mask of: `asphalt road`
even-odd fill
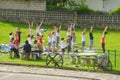
[[[0,80],[89,80],[87,79],[83,79],[70,77],[66,77],[64,76],[65,77],[61,76],[56,76],[44,75],[32,74],[18,73],[12,73],[4,72],[0,72]]]

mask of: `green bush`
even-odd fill
[[[89,14],[93,12],[94,12],[94,11],[86,6],[79,6],[75,8],[74,11],[75,11],[79,14]]]
[[[117,8],[110,12],[110,14],[115,15],[116,15],[120,14],[120,7]]]

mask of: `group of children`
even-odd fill
[[[48,55],[51,51],[53,53],[57,50],[58,52],[59,48],[62,53],[62,56],[64,56],[64,53],[67,48],[67,53],[69,58],[70,55],[69,54],[70,52],[74,53],[75,51],[76,39],[75,30],[75,26],[72,22],[71,24],[68,28],[66,32],[67,38],[65,41],[65,37],[64,37],[61,38],[60,36],[61,25],[58,27],[54,27],[54,29],[51,33],[51,31],[48,32],[48,42],[47,49]],[[34,43],[38,44],[36,46],[38,47],[35,47],[39,49],[38,43],[39,44],[42,51],[43,51],[43,48],[41,48],[43,45],[42,46],[43,42],[43,38],[42,40],[44,30],[39,28],[41,27],[41,26],[43,22],[42,22],[39,24],[36,23],[34,22],[29,23],[31,22],[28,20],[25,21],[28,23],[29,27],[29,32],[31,33],[29,33],[27,41],[25,42],[26,44],[24,46],[24,50],[26,50],[26,45],[30,44],[31,47],[29,48],[33,47],[33,44],[32,39],[35,38],[35,39]],[[18,50],[21,36],[20,36],[22,32],[21,33],[20,28],[17,28],[16,32],[13,34],[14,33],[10,33],[10,41],[11,51],[12,49],[15,53],[18,58],[19,56],[19,52]],[[82,46],[81,50],[83,51],[85,50],[86,40],[85,33],[86,35],[86,24],[85,27],[82,32],[81,36]],[[90,43],[89,49],[91,50],[93,49],[94,39],[93,32],[93,28],[91,25],[89,33]],[[102,50],[103,48],[103,53],[105,53],[105,35],[106,37],[108,27],[106,26],[103,32],[102,39],[101,37]],[[36,35],[33,34],[33,25],[34,23],[36,24]],[[28,53],[31,53],[27,51],[25,51]],[[60,42],[60,37],[61,39],[61,41]]]
[[[19,54],[19,49],[23,48],[23,51],[28,54],[25,55],[26,60],[27,59],[31,58],[30,57],[30,53],[33,47],[35,49],[33,50],[39,53],[40,51],[40,53],[44,51],[43,50],[42,42],[43,44],[42,39],[43,34],[42,33],[44,32],[43,29],[40,29],[41,24],[42,26],[42,22],[38,25],[37,23],[36,26],[36,36],[33,35],[33,22],[30,23],[27,19],[26,22],[28,23],[29,27],[30,34],[29,32],[28,36],[28,40],[27,38],[26,41],[25,40],[24,45],[21,46],[20,44],[21,38],[21,33],[24,33],[20,31],[20,28],[17,28],[14,34],[12,31],[9,35],[10,39],[10,44],[9,44],[11,51],[15,52],[14,53],[14,57],[19,58],[20,57]],[[33,37],[35,39],[34,42],[32,41]]]

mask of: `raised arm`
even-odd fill
[[[85,34],[86,30],[86,28],[83,29],[83,34]]]
[[[30,21],[29,20],[25,20],[28,24],[30,28],[31,24],[30,26]]]
[[[43,23],[43,21],[41,21],[41,24],[40,22],[39,26],[40,28]]]
[[[59,31],[61,28],[61,24],[59,27]]]
[[[105,33],[107,31],[108,27],[109,26],[105,26],[103,33]]]
[[[102,36],[104,36],[104,38],[107,33],[107,30],[108,28],[109,27],[105,26]]]
[[[90,32],[93,32],[93,26],[90,27]]]

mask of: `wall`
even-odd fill
[[[96,10],[101,10],[102,12],[103,8],[103,1],[101,0],[86,0],[86,4],[87,4],[89,8]]]
[[[120,6],[120,0],[105,0],[104,4],[105,2],[105,6],[104,11],[107,11],[108,12],[115,9],[116,8]]]
[[[40,10],[45,11],[46,9],[46,0],[0,0],[0,8],[3,9],[14,9],[27,10]]]
[[[109,11],[113,10],[119,6],[120,6],[120,0],[86,0],[86,3],[88,6],[89,7],[92,9],[97,10],[109,12]]]

